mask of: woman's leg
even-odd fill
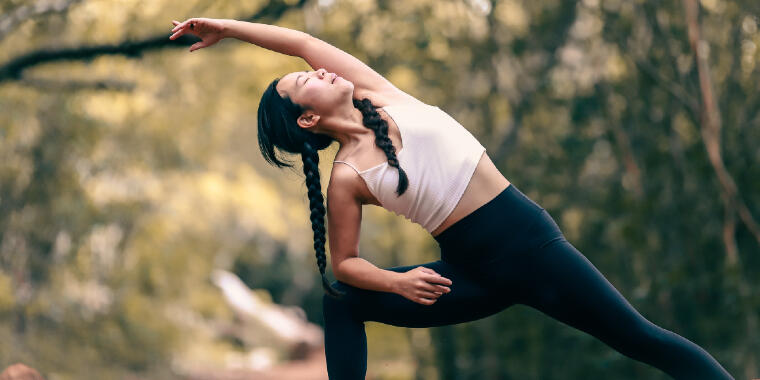
[[[452,281],[451,291],[443,295],[432,305],[424,305],[414,302],[394,293],[373,291],[359,288],[337,281],[331,285],[346,293],[345,300],[337,300],[327,295],[323,296],[323,309],[325,324],[325,345],[328,374],[331,380],[354,379],[364,379],[367,367],[367,344],[364,326],[364,321],[374,321],[396,326],[420,328],[455,324],[479,319],[494,314],[514,304],[510,293],[503,291],[497,293],[481,284],[464,271],[441,260],[421,265],[432,269]],[[406,272],[420,265],[386,268],[398,272]]]
[[[699,346],[679,335],[656,325],[644,318],[599,271],[591,262],[559,233],[559,229],[546,211],[541,211],[542,219],[531,232],[543,234],[547,231],[555,230],[553,238],[546,240],[536,248],[519,256],[509,258],[510,264],[518,268],[510,279],[511,286],[519,287],[517,303],[532,307],[564,323],[594,336],[624,355],[656,367],[677,379],[733,379],[729,373],[708,353]]]

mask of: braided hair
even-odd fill
[[[310,132],[298,126],[296,120],[307,108],[293,102],[288,96],[280,96],[275,87],[281,78],[277,78],[270,83],[263,93],[258,108],[258,144],[264,158],[268,163],[280,168],[293,167],[293,163],[277,156],[274,148],[289,153],[300,154],[303,164],[303,170],[309,200],[310,218],[314,235],[314,248],[324,290],[327,295],[337,298],[343,297],[346,293],[336,290],[328,281],[325,272],[326,265],[325,242],[326,232],[324,218],[326,212],[321,186],[319,167],[319,151],[331,145],[335,140],[328,135]],[[362,113],[364,125],[375,132],[375,144],[385,152],[389,165],[399,170],[399,181],[396,192],[399,196],[405,192],[408,186],[408,179],[406,173],[400,166],[395,150],[388,135],[388,123],[381,118],[375,107],[368,98],[360,100],[353,99],[353,104]]]
[[[360,100],[353,99],[354,106],[359,109],[363,116],[363,124],[368,128],[373,130],[375,134],[375,144],[384,151],[388,159],[388,164],[393,167],[398,169],[399,175],[399,180],[396,191],[398,196],[402,195],[406,190],[408,186],[408,179],[406,173],[400,166],[395,150],[388,135],[388,125],[387,121],[381,118],[375,107],[368,98]]]

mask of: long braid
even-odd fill
[[[374,131],[375,135],[375,144],[384,151],[388,159],[388,164],[393,167],[397,168],[399,173],[399,180],[396,191],[398,196],[402,195],[406,190],[408,186],[408,179],[406,173],[401,167],[397,158],[395,149],[388,135],[388,123],[380,116],[375,107],[367,97],[361,100],[353,99],[354,106],[359,109],[363,116],[363,124]]]
[[[307,139],[303,145],[303,150],[301,154],[311,212],[310,218],[314,235],[314,247],[316,254],[318,267],[321,274],[323,287],[327,294],[336,298],[340,298],[346,294],[339,291],[331,286],[325,274],[326,263],[325,244],[325,237],[326,233],[324,219],[326,213],[323,195],[321,189],[320,175],[318,166],[319,160],[318,152]]]
[[[328,135],[304,130],[297,123],[297,118],[304,112],[305,107],[293,102],[289,97],[280,95],[276,89],[279,78],[272,81],[263,93],[258,109],[258,140],[261,153],[267,162],[281,168],[293,166],[290,162],[277,155],[275,150],[301,155],[310,205],[310,218],[314,235],[314,247],[318,266],[322,279],[322,284],[326,294],[335,298],[341,298],[346,294],[333,287],[327,279],[325,272],[326,268],[325,238],[326,234],[325,223],[325,209],[318,166],[319,160],[318,151],[329,147],[335,140]],[[385,152],[389,165],[398,169],[399,181],[396,192],[400,197],[408,188],[408,179],[406,173],[400,166],[395,150],[388,135],[388,123],[381,116],[368,98],[360,100],[353,99],[353,104],[362,114],[364,126],[375,132],[375,144]]]

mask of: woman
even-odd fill
[[[364,321],[374,321],[402,327],[432,327],[482,319],[518,303],[530,306],[566,324],[590,334],[626,356],[653,366],[678,379],[733,379],[710,354],[692,342],[645,319],[565,237],[549,213],[511,184],[496,168],[477,139],[440,108],[426,104],[405,93],[355,57],[306,33],[276,26],[232,20],[193,18],[174,24],[172,39],[188,33],[202,38],[189,51],[209,46],[230,36],[280,53],[301,57],[316,71],[292,72],[272,81],[264,92],[258,110],[258,141],[265,160],[279,167],[293,166],[279,160],[273,149],[301,155],[308,191],[317,260],[326,293],[323,304],[327,369],[331,379],[363,379],[366,372],[367,348]],[[357,256],[362,204],[378,205],[408,218],[428,230],[441,247],[441,260],[418,265],[380,269]],[[341,145],[330,175],[325,209],[320,184],[318,152],[336,141]],[[333,272],[338,280],[330,284],[325,276],[325,212],[327,212]]]

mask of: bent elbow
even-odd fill
[[[348,255],[340,255],[341,258],[333,259],[333,265],[332,263],[333,272],[334,276],[338,281],[345,282],[346,275],[349,270],[348,266],[346,264],[351,261],[350,259],[358,257],[358,254],[352,254]]]

